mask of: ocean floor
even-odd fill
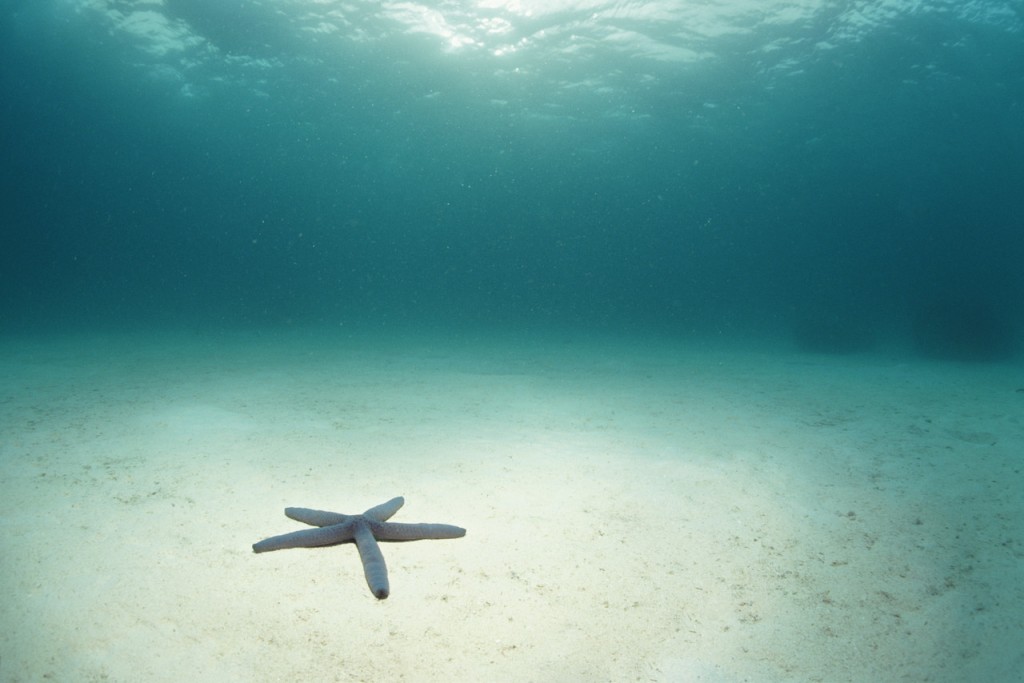
[[[0,339],[0,518],[5,546],[0,559],[0,681],[752,681],[1012,681],[1024,665],[1024,366],[938,363],[894,355],[821,356],[632,339],[330,336],[296,333],[287,335],[115,335]],[[469,530],[463,539],[381,544],[390,570],[391,596],[380,602],[369,593],[354,545],[253,554],[253,541],[305,527],[283,516],[286,505],[357,513],[401,494],[407,501],[393,522],[447,522]]]

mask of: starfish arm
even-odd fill
[[[309,525],[322,527],[327,526],[345,523],[350,520],[353,516],[332,512],[302,508],[290,507],[285,509],[286,516],[292,519]]]
[[[355,523],[351,521],[346,523],[322,527],[314,529],[306,529],[268,538],[256,543],[252,546],[255,553],[298,547],[318,547],[338,544],[353,539]]]
[[[362,515],[373,521],[380,522],[385,521],[394,515],[404,504],[404,498],[400,496],[365,511]]]
[[[363,566],[365,578],[370,589],[374,596],[379,599],[386,599],[389,594],[389,583],[386,564],[383,555],[370,527],[369,523],[364,520],[360,523],[356,524],[354,536]]]
[[[464,528],[446,524],[426,523],[415,524],[403,523],[371,522],[370,526],[373,534],[378,540],[395,541],[407,541],[429,539],[444,539],[459,538],[465,536],[466,532]]]

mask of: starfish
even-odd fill
[[[346,515],[333,512],[291,507],[285,509],[286,516],[297,521],[320,528],[302,530],[267,538],[252,545],[254,553],[299,547],[317,547],[335,545],[354,540],[361,558],[366,579],[372,594],[380,600],[389,596],[389,585],[386,563],[377,541],[409,541],[425,539],[443,539],[463,537],[466,533],[465,529],[453,525],[424,523],[420,524],[394,523],[387,522],[404,504],[404,497],[396,497],[389,501],[366,510],[362,515]]]

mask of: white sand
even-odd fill
[[[720,350],[627,340],[334,339],[296,334],[289,337],[103,337],[56,340],[19,338],[0,341],[0,510],[4,546],[0,561],[0,681],[32,681],[1009,681],[1024,667],[1024,369],[1019,366],[932,364],[880,355],[836,357]],[[407,499],[394,521],[452,523],[469,529],[464,539],[382,545],[390,569],[391,598],[378,602],[368,591],[354,546],[252,554],[251,543],[302,527],[282,514],[289,504],[358,513],[399,494]]]

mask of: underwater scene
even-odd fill
[[[639,681],[731,683],[1020,681],[1024,658],[1024,6],[1005,0],[0,0],[0,518],[7,548],[0,556],[0,681]]]

